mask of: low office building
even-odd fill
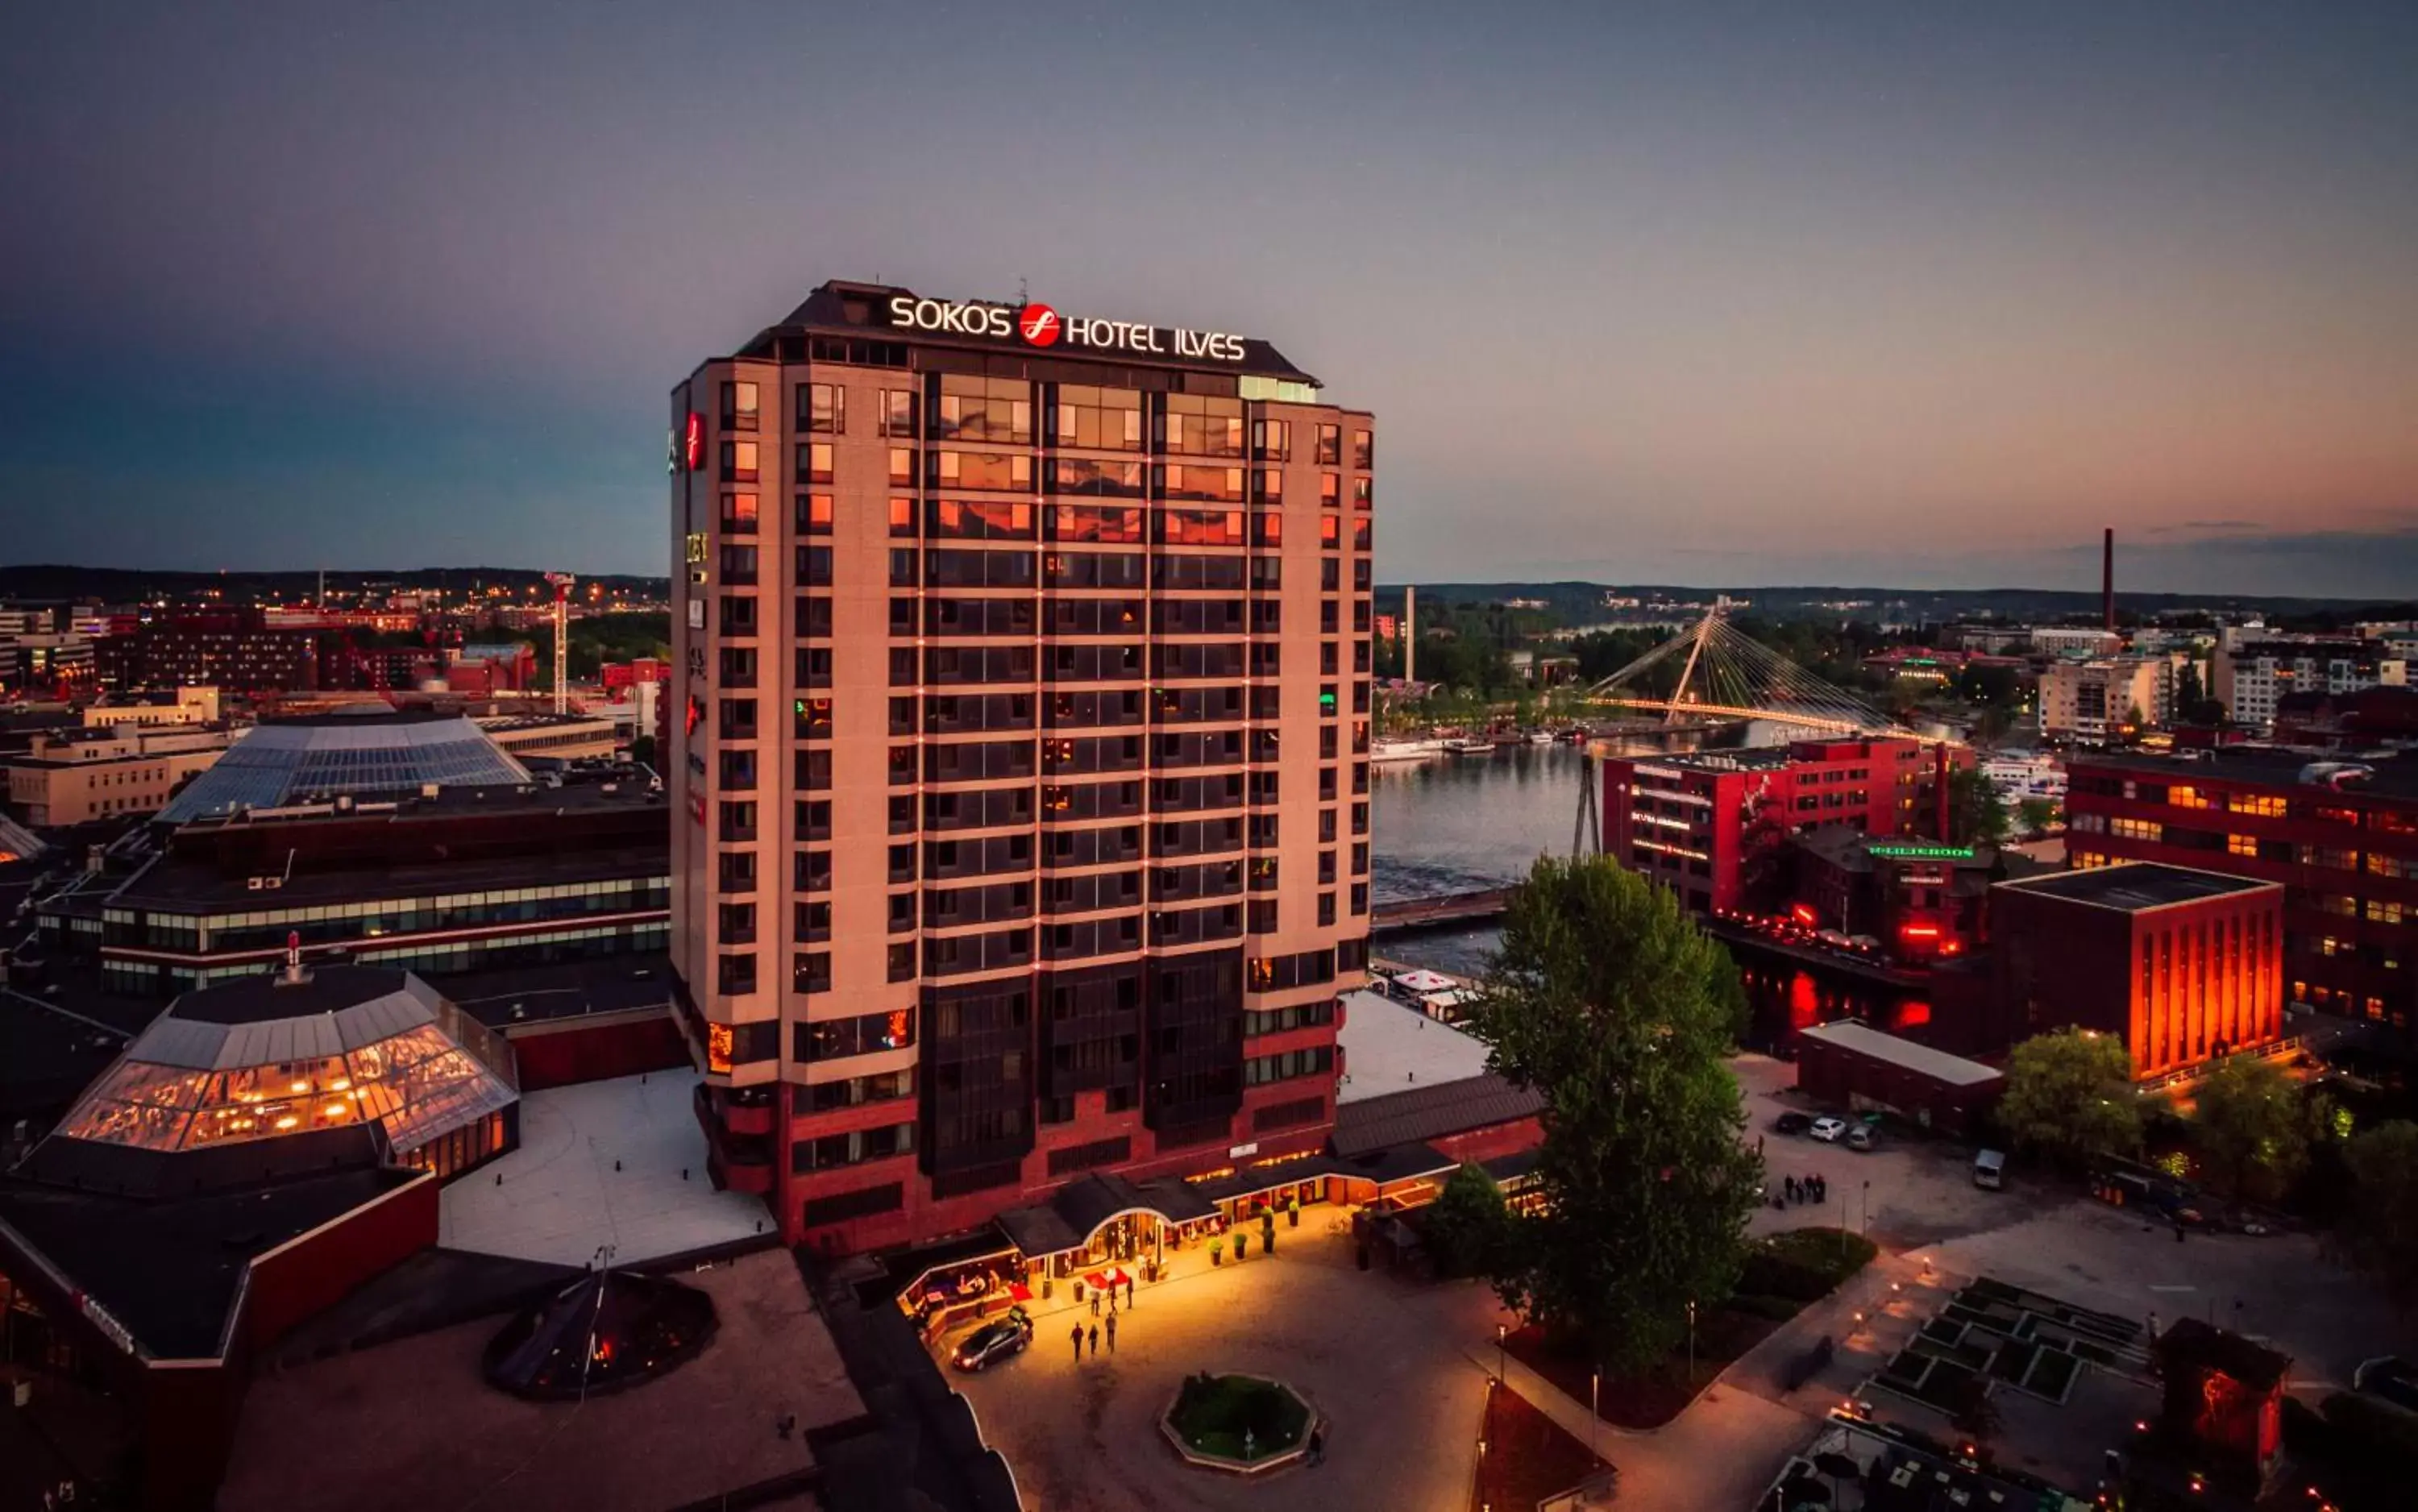
[[[2287,696],[2314,692],[2340,695],[2372,687],[2405,685],[2407,662],[2389,643],[2358,637],[2267,634],[2228,630],[2213,659],[2211,694],[2234,720],[2259,728],[2272,727]]]
[[[1802,1030],[1797,1039],[1799,1089],[1827,1106],[1853,1112],[1886,1111],[1922,1127],[1962,1138],[1969,1136],[2004,1089],[2004,1075],[1995,1068],[1874,1030],[1856,1020],[1844,1019]]]
[[[2132,860],[2165,862],[2282,885],[2285,993],[2290,1005],[2390,1026],[2393,1040],[2409,1048],[2418,1000],[2418,968],[2410,943],[2411,920],[2418,920],[2418,756],[2348,761],[2268,750],[2225,749],[2188,759],[2113,755],[2078,758],[2072,769],[2066,841],[2071,865],[2086,868]]]
[[[488,716],[476,720],[477,725],[499,748],[517,759],[574,760],[608,760],[622,742],[619,725],[609,714],[600,713],[549,713]]]
[[[1987,905],[1992,882],[2002,874],[1995,848],[1950,845],[1916,838],[1875,837],[1842,825],[1820,827],[1795,839],[1793,894],[1800,921],[1811,927],[1877,939],[1881,953],[1899,961],[1921,962],[1966,954],[1987,942]]]
[[[2002,883],[1992,891],[1994,1038],[2006,1045],[2067,1025],[2122,1037],[2137,1080],[2187,1070],[2231,1053],[2273,1043],[2283,1032],[2284,890],[2280,885],[2169,865],[2132,863]]]
[[[23,753],[6,761],[8,802],[26,823],[38,828],[64,828],[92,821],[156,813],[167,805],[177,792],[218,761],[234,738],[223,726],[125,724],[97,728],[51,732],[31,737]]]
[[[84,709],[81,717],[83,725],[88,729],[218,725],[222,719],[221,690],[212,686],[185,686],[167,691],[113,697]]]

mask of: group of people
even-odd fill
[[[1118,1329],[1118,1286],[1093,1290],[1090,1295],[1091,1309],[1094,1318],[1104,1318],[1106,1336],[1110,1352],[1114,1354]],[[1102,1322],[1095,1322],[1087,1329],[1079,1320],[1069,1333],[1077,1361],[1083,1359],[1087,1341],[1092,1355],[1095,1358],[1099,1352],[1103,1329]],[[1122,1284],[1127,1313],[1134,1309],[1134,1282],[1129,1275]],[[1103,1293],[1108,1301],[1106,1313],[1101,1312]]]
[[[1827,1179],[1818,1174],[1811,1174],[1801,1179],[1794,1175],[1785,1177],[1782,1197],[1775,1198],[1775,1206],[1783,1207],[1791,1202],[1810,1202],[1818,1205],[1827,1200]]]

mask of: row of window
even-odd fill
[[[1034,437],[1034,387],[1025,380],[949,374],[941,376],[929,436],[1028,445]],[[1110,451],[1140,451],[1146,405],[1141,390],[1061,383],[1044,388],[1044,431],[1061,445]],[[1150,424],[1158,451],[1229,457],[1245,455],[1245,418],[1241,399],[1168,392]],[[796,386],[795,411],[804,431],[819,435],[848,435],[848,389],[841,384],[812,382]],[[915,437],[926,395],[915,389],[882,389],[874,401],[873,431],[884,437]],[[756,432],[761,426],[761,391],[755,381],[734,380],[721,385],[720,419],[725,431]],[[1263,418],[1249,425],[1250,455],[1281,461],[1291,456],[1291,421]],[[1342,427],[1337,423],[1315,423],[1312,456],[1319,465],[1340,466],[1343,453]],[[1353,466],[1366,471],[1374,465],[1372,433],[1355,428],[1352,435]]]

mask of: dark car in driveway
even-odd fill
[[[980,1325],[960,1341],[952,1355],[952,1364],[960,1371],[980,1372],[998,1361],[1022,1352],[1032,1340],[1034,1324],[1019,1306],[992,1322]]]
[[[1811,1115],[1796,1111],[1787,1111],[1780,1114],[1771,1124],[1774,1132],[1787,1136],[1802,1135],[1811,1127],[1813,1121]]]

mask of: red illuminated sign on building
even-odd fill
[[[693,473],[702,469],[705,439],[701,414],[690,411],[686,418],[682,452],[685,469]]]

